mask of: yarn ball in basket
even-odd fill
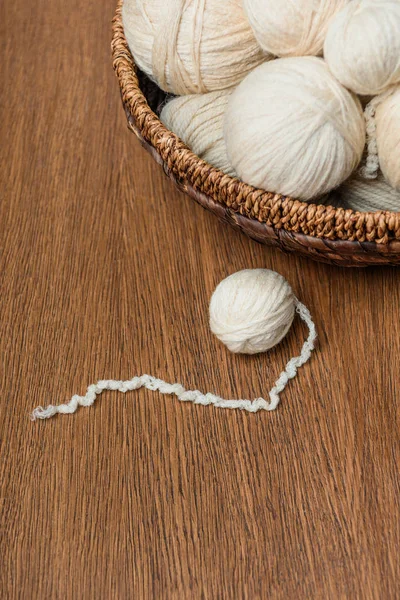
[[[334,206],[361,212],[372,212],[381,211],[400,212],[400,192],[393,189],[381,174],[375,179],[365,179],[361,175],[356,173],[336,191],[332,194],[330,199],[324,203],[334,205]]]
[[[231,176],[235,176],[235,172],[230,163],[226,151],[223,133],[223,126],[224,116],[231,91],[221,91],[202,94],[189,95],[173,98],[164,105],[160,117],[165,126],[181,138],[190,148],[198,156]]]
[[[400,192],[400,86],[396,90],[378,104],[376,110],[376,136],[380,166],[385,177],[392,187]]]
[[[332,17],[347,4],[350,0],[243,0],[243,5],[256,37],[262,48],[274,55],[282,57],[288,56],[321,55],[328,26]]]
[[[328,29],[324,47],[324,56],[332,72],[341,83],[354,92],[361,95],[378,95],[392,85],[400,82],[400,0],[352,0],[348,5],[334,17]]]
[[[340,84],[332,75],[323,59],[315,57],[293,57],[276,60],[257,67],[237,88],[230,96],[224,122],[224,134],[229,160],[240,178],[253,186],[307,201],[317,198],[337,187],[351,175],[361,160],[366,140],[365,123],[360,101]]]
[[[125,36],[135,61],[139,67],[165,91],[180,95],[226,89],[238,83],[255,67],[268,58],[259,46],[244,13],[241,0],[190,0],[124,0],[122,14]]]
[[[210,326],[213,333],[234,353],[254,354],[267,351],[276,345],[284,338],[291,326],[295,313],[295,298],[290,286],[283,276],[270,270],[264,269],[251,269],[237,272],[223,280],[217,287],[212,296],[210,304]]]

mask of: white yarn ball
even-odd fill
[[[210,326],[213,333],[234,353],[254,354],[267,351],[279,343],[285,336],[290,328],[294,318],[295,310],[295,298],[288,282],[279,274],[270,270],[262,269],[238,271],[224,280],[216,287],[210,303]]]
[[[384,175],[391,186],[400,192],[400,86],[378,105],[376,111],[376,136],[380,166]]]
[[[171,100],[163,107],[160,118],[164,125],[181,138],[199,157],[230,175],[235,177],[235,172],[229,161],[226,151],[223,130],[224,115],[231,91],[221,91],[178,97]]]
[[[324,47],[325,58],[332,72],[342,84],[354,92],[361,95],[378,95],[394,84],[400,82],[400,0],[352,0],[332,21],[329,27]]]
[[[245,10],[256,37],[262,48],[277,56],[293,56],[316,55],[322,54],[325,37],[329,23],[333,16],[351,0],[243,0]]]
[[[190,93],[198,93],[226,89],[238,83],[255,67],[268,58],[259,46],[244,13],[241,0],[150,0],[124,0],[122,14],[125,36],[138,66],[164,90],[179,95]]]
[[[361,212],[370,212],[383,211],[400,212],[400,193],[391,187],[381,174],[377,179],[365,179],[357,173],[341,186],[326,203]]]
[[[302,199],[307,201],[323,195],[338,186],[351,175],[361,160],[365,144],[365,124],[361,105],[358,99],[339,84],[329,71],[323,59],[314,57],[280,59],[261,65],[246,77],[230,97],[225,117],[224,134],[228,156],[239,177],[248,184],[274,192]]]

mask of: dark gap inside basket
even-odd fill
[[[167,93],[162,90],[144,73],[139,69],[137,69],[137,74],[140,88],[145,96],[151,110],[158,116],[159,116],[164,105],[173,95]]]

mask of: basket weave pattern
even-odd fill
[[[121,14],[122,0],[119,1],[113,23],[112,51],[114,68],[119,81],[122,99],[130,128],[178,187],[204,206],[257,241],[279,247],[285,251],[293,251],[321,261],[347,266],[364,266],[372,264],[400,264],[400,213],[381,212],[363,213],[327,206],[310,204],[255,188],[225,174],[199,158],[174,134],[161,123],[155,111],[166,96],[157,86],[138,71],[124,36]]]

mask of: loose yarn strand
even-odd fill
[[[366,107],[364,113],[366,125],[367,141],[367,153],[365,165],[360,169],[360,173],[363,178],[372,180],[378,178],[379,166],[379,162],[378,149],[376,135],[376,123],[375,118],[377,105],[375,97]]]
[[[268,410],[275,410],[280,401],[280,394],[285,388],[290,380],[296,376],[298,369],[306,363],[310,359],[312,352],[315,348],[315,344],[317,339],[317,335],[316,328],[311,316],[310,312],[307,307],[296,298],[295,299],[295,303],[296,311],[302,320],[307,324],[309,331],[308,337],[302,348],[300,355],[291,359],[286,366],[285,370],[282,372],[271,391],[269,392],[270,402]]]
[[[360,174],[363,178],[372,180],[378,178],[380,168],[380,164],[377,139],[376,113],[378,106],[392,94],[393,94],[396,88],[391,86],[387,91],[380,95],[373,98],[367,105],[364,112],[366,126],[367,140],[367,152],[365,164],[360,170]]]
[[[307,325],[309,330],[308,338],[304,344],[300,355],[290,360],[269,393],[269,402],[263,398],[259,398],[253,401],[243,399],[237,400],[227,400],[210,393],[204,394],[198,390],[187,390],[179,383],[171,384],[149,375],[137,376],[128,381],[108,380],[101,380],[89,386],[84,396],[74,395],[68,403],[58,405],[50,405],[45,408],[40,406],[35,408],[31,416],[32,421],[50,418],[57,414],[74,414],[79,406],[89,407],[94,403],[97,397],[105,390],[116,391],[123,393],[139,389],[143,387],[152,391],[158,391],[162,394],[175,395],[181,402],[190,402],[204,406],[213,405],[217,408],[238,409],[252,413],[256,413],[261,410],[272,411],[276,409],[280,401],[280,395],[290,380],[296,376],[298,369],[308,361],[314,348],[317,337],[316,329],[309,311],[299,300],[295,299],[296,312]]]

